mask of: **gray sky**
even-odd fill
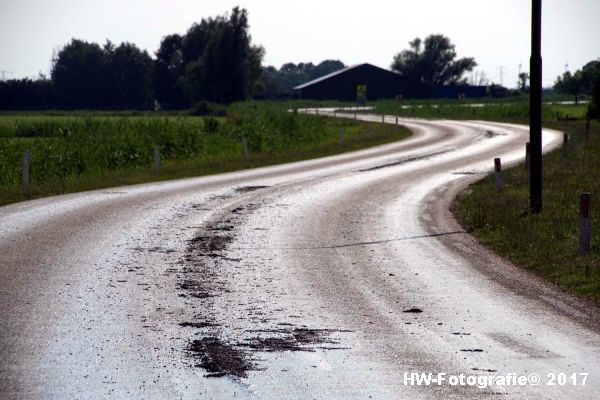
[[[455,44],[459,56],[473,56],[490,80],[500,84],[500,70],[503,66],[503,84],[514,87],[520,63],[524,71],[529,70],[530,0],[376,0],[364,1],[338,0],[167,0],[0,0],[0,70],[7,70],[6,78],[18,78],[50,72],[52,53],[74,38],[103,43],[108,39],[115,43],[130,41],[154,55],[163,36],[172,33],[184,33],[191,24],[205,17],[220,15],[237,5],[248,9],[253,42],[266,48],[265,64],[279,66],[286,62],[319,62],[327,58],[339,59],[348,64],[367,62],[388,68],[395,54],[408,47],[408,41],[434,33],[445,34]],[[568,63],[570,70],[578,69],[587,62],[600,57],[600,0],[543,0],[543,37],[544,85],[551,85]]]

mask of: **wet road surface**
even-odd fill
[[[492,169],[494,157],[502,157],[504,166],[521,158],[528,133],[525,127],[479,122],[399,120],[415,133],[405,141],[333,157],[220,175],[59,196],[0,208],[0,358],[0,398],[33,398],[335,398],[600,398],[600,332],[598,306],[578,299],[518,269],[484,249],[457,224],[447,209],[457,192]],[[413,371],[481,376],[540,374],[540,385],[476,387],[445,384],[428,386],[406,385],[404,375]],[[548,374],[589,373],[585,386],[560,385],[545,385]],[[562,134],[544,131],[545,148],[558,145]],[[381,120],[381,116],[358,116],[363,119]]]

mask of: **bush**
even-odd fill
[[[205,116],[209,115],[214,116],[219,116],[223,117],[227,115],[227,111],[224,106],[206,101],[202,101],[195,104],[190,111],[190,115],[199,116]]]

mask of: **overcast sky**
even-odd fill
[[[500,83],[501,75],[503,85],[514,86],[520,63],[524,72],[529,70],[530,0],[384,0],[357,1],[341,0],[125,0],[0,0],[0,70],[8,71],[5,78],[18,78],[50,72],[52,53],[74,38],[103,43],[108,39],[115,43],[129,41],[146,50],[153,56],[163,36],[173,33],[184,33],[191,24],[206,17],[220,15],[239,5],[249,11],[250,29],[254,43],[262,45],[266,50],[265,64],[279,66],[286,62],[319,62],[326,58],[339,59],[349,65],[365,62],[388,68],[394,55],[407,47],[410,40],[437,32],[448,36],[455,45],[459,56],[473,57],[491,81]],[[543,36],[544,86],[551,85],[567,64],[570,70],[578,69],[587,62],[600,57],[600,0],[543,0]]]

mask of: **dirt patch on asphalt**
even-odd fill
[[[246,339],[246,342],[240,345],[256,351],[268,352],[289,351],[304,351],[313,352],[317,349],[325,349],[329,350],[346,349],[343,347],[339,347],[340,341],[331,336],[337,332],[349,332],[340,330],[324,329],[292,328],[288,329],[260,330],[247,331],[262,334],[275,334],[275,336],[258,336]]]
[[[257,355],[261,353],[288,352],[313,352],[319,350],[333,350],[344,349],[335,334],[344,331],[332,329],[313,329],[265,317],[265,310],[257,304],[244,304],[244,294],[238,298],[229,285],[229,276],[237,267],[231,263],[239,263],[241,268],[245,265],[244,260],[233,258],[229,247],[236,239],[238,229],[253,211],[266,205],[261,202],[237,204],[237,206],[221,213],[218,218],[206,222],[197,229],[196,236],[188,242],[184,255],[177,264],[177,272],[181,278],[178,283],[179,295],[185,299],[186,305],[201,312],[178,324],[192,335],[185,349],[186,354],[196,367],[205,369],[210,377],[222,377],[245,378],[249,371],[257,371],[261,369],[261,360]],[[227,304],[233,306],[246,306],[246,314],[240,314],[238,318],[248,321],[239,325],[225,325],[227,320],[223,314],[228,312],[222,308]],[[234,189],[238,192],[244,193],[262,189],[267,186],[244,186]],[[270,284],[270,280],[265,278],[265,284]],[[267,329],[251,329],[255,327]]]
[[[219,338],[213,337],[207,337],[197,340],[195,340],[189,345],[188,350],[193,358],[199,358],[199,362],[195,365],[209,371],[208,377],[214,377],[231,376],[243,378],[247,376],[247,372],[255,368],[254,364],[250,361],[248,355],[242,350],[236,347],[222,342]]]
[[[255,353],[268,352],[313,352],[317,350],[337,350],[348,349],[344,347],[340,347],[340,340],[332,336],[336,333],[343,332],[351,332],[346,330],[326,329],[290,328],[288,329],[258,330],[249,330],[245,332],[254,335],[238,342],[226,341],[218,337],[210,336],[197,340],[193,340],[187,349],[189,356],[200,361],[194,365],[204,369],[209,373],[206,377],[222,377],[226,376],[242,378],[250,371],[260,370]]]

